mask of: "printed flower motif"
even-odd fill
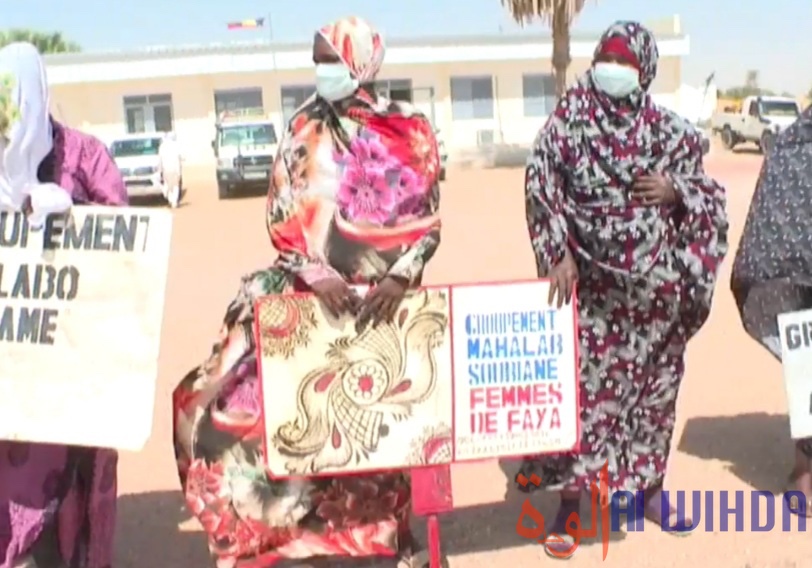
[[[338,204],[351,221],[362,221],[374,224],[384,224],[391,216],[397,204],[396,191],[389,187],[385,170],[381,167],[365,167],[360,163],[348,163],[344,170],[336,197]]]
[[[338,150],[334,150],[334,160],[338,163],[345,165],[350,165],[354,163],[365,166],[371,166],[384,167],[397,165],[386,146],[378,137],[368,130],[363,130],[352,140],[348,151],[342,152]]]
[[[411,168],[405,166],[398,169],[397,187],[399,200],[404,201],[419,194],[425,189],[422,181],[415,171]]]
[[[197,459],[189,467],[187,474],[185,492],[187,503],[190,509],[196,516],[204,512],[209,504],[224,496],[225,484],[224,480],[225,472],[222,462],[214,462],[209,468],[203,459]]]
[[[328,525],[334,529],[350,528],[377,521],[392,515],[399,503],[399,497],[397,492],[393,490],[381,491],[382,487],[374,482],[365,479],[353,478],[334,479],[331,484],[322,494],[314,496],[314,504],[317,504],[316,514],[327,521]]]
[[[382,394],[387,383],[387,377],[385,368],[379,364],[375,364],[361,363],[348,370],[344,378],[345,386],[349,393],[356,401],[363,402],[368,402],[378,398]]]

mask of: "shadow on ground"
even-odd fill
[[[758,146],[755,145],[751,146],[737,146],[730,151],[735,154],[750,155],[761,155],[762,153],[761,149]]]
[[[743,481],[758,490],[782,492],[793,462],[793,445],[790,439],[788,419],[786,415],[759,413],[749,413],[733,416],[707,417],[694,418],[687,421],[677,449],[683,452],[704,459],[728,462],[727,469]]]
[[[184,506],[180,491],[164,491],[120,496],[118,502],[116,551],[116,559],[115,566],[119,568],[143,568],[147,567],[174,568],[207,568],[213,565],[209,558],[206,540],[202,533],[181,531],[178,526],[190,518]]]

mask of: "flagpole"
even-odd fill
[[[271,52],[273,71],[276,72],[277,70],[276,54],[274,44],[274,40],[273,27],[272,23],[271,14],[269,13],[267,17],[269,45]]]

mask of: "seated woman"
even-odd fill
[[[797,121],[778,135],[773,149],[765,158],[752,200],[743,233],[733,266],[731,288],[737,303],[744,328],[749,335],[780,360],[781,350],[777,318],[781,313],[812,309],[812,106],[804,111]],[[812,517],[812,439],[795,440],[795,466],[789,477],[788,489],[805,495],[805,503],[790,503],[791,510]]]
[[[317,94],[298,109],[287,126],[274,167],[268,202],[268,230],[279,257],[273,266],[244,277],[240,288],[229,308],[210,357],[181,381],[174,394],[175,445],[179,470],[187,503],[208,534],[210,550],[219,568],[268,567],[280,560],[328,556],[399,555],[408,560],[417,551],[409,530],[410,482],[402,473],[282,480],[271,479],[263,462],[261,439],[264,429],[253,334],[254,302],[260,296],[303,290],[313,291],[333,317],[352,311],[361,323],[391,319],[407,288],[420,285],[424,267],[439,245],[440,233],[437,146],[430,123],[409,105],[376,97],[370,87],[384,59],[383,38],[365,21],[350,17],[322,28],[315,36],[313,53]],[[293,377],[265,377],[265,397],[276,381],[289,381]],[[349,284],[373,284],[362,299]]]
[[[115,530],[117,453],[111,450],[4,441],[0,441],[0,512],[5,524],[0,530],[0,568],[47,568],[61,566],[80,568],[111,568],[113,559],[113,538]],[[48,91],[44,64],[35,46],[25,43],[14,43],[0,50],[0,124],[0,169],[0,211],[29,211],[29,221],[36,225],[42,222],[47,214],[64,212],[73,204],[127,205],[127,193],[119,171],[102,143],[93,137],[65,127],[51,119],[48,113]]]

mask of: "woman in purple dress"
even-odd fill
[[[115,519],[117,454],[112,450],[0,441],[0,568],[107,568],[111,567]],[[0,164],[0,210],[20,210],[23,195],[34,216],[47,209],[45,202],[66,193],[74,204],[127,205],[127,193],[119,171],[103,144],[95,138],[66,127],[52,120],[48,113],[48,93],[44,65],[35,47],[18,42],[0,50],[0,104],[0,112],[12,107],[20,110],[6,113],[8,126],[0,135]],[[29,182],[19,172],[32,171]]]

